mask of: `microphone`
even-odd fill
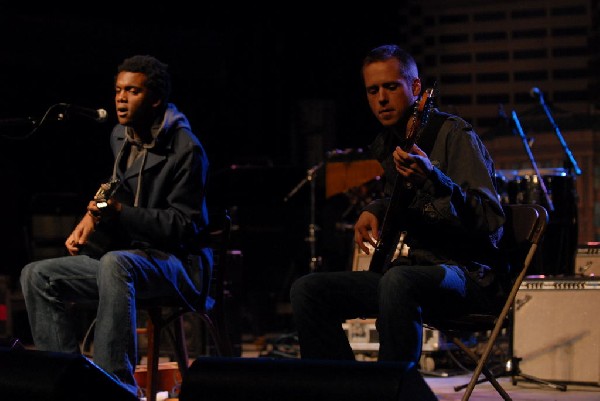
[[[68,116],[70,114],[77,115],[95,120],[97,122],[103,122],[107,119],[108,115],[107,111],[104,109],[98,109],[96,110],[75,105],[71,104],[63,103],[58,104],[65,108],[65,116]]]

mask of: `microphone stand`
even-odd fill
[[[541,176],[533,155],[531,151],[531,148],[522,128],[516,112],[513,109],[512,114],[512,119],[513,123],[512,129],[513,133],[517,132],[520,136],[522,140],[525,150],[529,158],[538,180],[541,189],[544,195],[547,205],[549,212],[554,212],[554,206],[552,201],[549,195],[542,176]]]
[[[31,117],[25,118],[12,118],[0,119],[0,138],[20,140],[28,139],[37,129],[41,123]],[[23,136],[12,135],[5,133],[7,131],[12,133],[18,130],[25,129],[30,129],[32,130]]]
[[[308,170],[305,178],[300,181],[284,198],[284,202],[286,202],[293,196],[307,183],[310,183],[310,219],[308,229],[308,236],[305,240],[309,243],[310,253],[309,271],[314,273],[317,269],[320,261],[320,259],[316,254],[316,235],[317,227],[315,222],[316,218],[315,208],[316,202],[316,198],[315,194],[316,190],[316,184],[315,179],[317,171],[322,168],[325,162],[321,162]]]
[[[543,93],[540,91],[535,93],[539,96],[539,102],[543,109],[547,117],[554,129],[557,137],[564,150],[569,162],[570,167],[572,167],[576,175],[581,175],[582,172],[573,156],[564,139],[557,124],[556,123],[548,107],[545,102]]]
[[[6,138],[24,140],[30,138],[44,123],[48,119],[50,115],[56,108],[61,107],[61,104],[54,104],[48,108],[41,119],[41,120],[34,119],[31,117],[24,118],[20,118],[0,119],[0,128],[12,128],[21,127],[26,128],[33,127],[31,131],[24,136],[17,138],[18,137],[9,136],[2,134],[0,136],[2,138]],[[57,117],[58,120],[62,120],[64,118],[59,114]]]

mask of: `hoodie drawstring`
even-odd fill
[[[146,161],[148,153],[148,149],[144,146],[143,153],[143,157],[142,162],[140,166],[136,191],[134,202],[134,207],[138,207],[141,190],[142,180],[142,174]]]

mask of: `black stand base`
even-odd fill
[[[507,362],[507,371],[512,379],[512,384],[516,385],[519,377],[525,381],[534,383],[542,385],[561,391],[567,391],[567,386],[563,384],[541,379],[531,375],[525,374],[521,372],[519,364],[522,358],[513,357],[512,359]]]

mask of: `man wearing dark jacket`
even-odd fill
[[[389,197],[375,201],[363,210],[355,225],[355,243],[367,254],[379,245],[380,235],[387,232],[386,227],[392,227],[391,233],[403,239],[399,254],[378,265],[374,263],[376,251],[368,271],[319,272],[302,276],[293,284],[290,294],[294,317],[298,332],[302,359],[354,359],[354,355],[341,324],[347,319],[375,316],[380,345],[378,357],[379,361],[400,361],[417,364],[421,355],[423,318],[437,315],[448,316],[468,312],[493,310],[505,287],[506,267],[496,259],[505,217],[495,189],[493,161],[480,139],[468,123],[459,117],[433,111],[414,145],[407,140],[408,134],[413,132],[414,114],[419,115],[422,97],[429,92],[423,90],[416,63],[411,55],[395,45],[384,45],[369,51],[363,63],[362,72],[367,99],[372,112],[383,127],[381,134],[376,137],[370,148],[384,169],[387,182],[385,192],[390,197],[398,179],[401,186],[400,196],[392,206]],[[385,217],[389,210],[394,210],[394,214]]]
[[[93,300],[98,302],[94,339],[94,363],[116,378],[132,393],[139,395],[134,373],[137,362],[136,313],[136,300],[167,296],[176,297],[192,307],[203,300],[202,269],[212,269],[212,250],[200,244],[200,238],[208,223],[205,194],[208,160],[202,145],[192,131],[187,119],[169,100],[171,84],[166,64],[149,55],[138,55],[125,59],[118,68],[115,83],[115,101],[118,123],[113,129],[110,142],[115,159],[111,179],[101,186],[93,200],[89,202],[86,213],[65,243],[69,256],[31,262],[22,271],[20,279],[28,313],[34,344],[40,350],[73,353],[80,352],[74,325],[65,309],[68,301]]]

